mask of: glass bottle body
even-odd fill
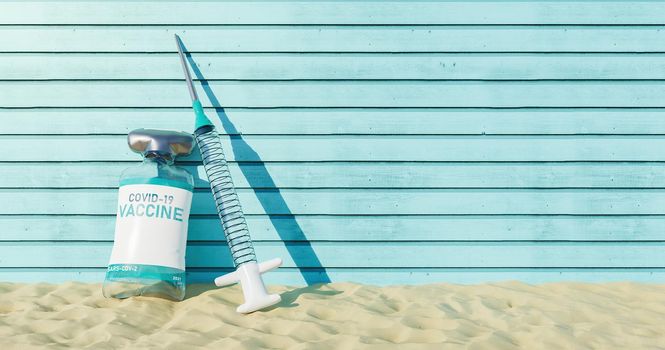
[[[194,183],[192,175],[184,169],[174,166],[169,157],[148,154],[140,165],[125,169],[121,176],[118,194],[118,205],[113,250],[103,286],[103,293],[105,297],[124,298],[135,296],[153,296],[176,300],[183,300],[185,293],[185,253],[187,237],[187,227]]]

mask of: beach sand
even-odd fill
[[[236,349],[286,348],[293,349],[546,349],[637,349],[665,347],[665,286],[633,283],[586,284],[582,283],[557,283],[531,285],[515,282],[474,285],[438,284],[434,285],[378,287],[347,283],[337,283],[303,288],[271,287],[271,291],[282,293],[283,300],[279,307],[248,315],[238,315],[234,310],[243,298],[238,286],[219,289],[212,286],[196,285],[189,286],[187,299],[183,303],[145,297],[124,300],[106,299],[101,295],[101,285],[69,282],[64,284],[22,284],[0,283],[0,349],[65,348],[146,348],[191,349],[195,348]]]

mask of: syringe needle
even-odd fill
[[[182,67],[186,79],[189,92],[192,102],[197,101],[198,99],[197,93],[194,87],[190,73],[185,56],[183,52],[181,40],[177,34],[175,34],[175,38]]]

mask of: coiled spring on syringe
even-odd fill
[[[213,194],[216,206],[232,255],[235,266],[252,261],[256,261],[256,257],[245,218],[231,176],[219,136],[214,127],[206,126],[195,130],[195,137],[199,147],[204,166]]]

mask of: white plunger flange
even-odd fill
[[[240,283],[243,292],[245,303],[242,304],[235,310],[240,313],[250,313],[278,303],[282,300],[279,294],[268,294],[267,290],[261,276],[261,275],[282,265],[282,258],[276,258],[259,264],[253,261],[244,263],[238,266],[235,271],[219,277],[215,279],[215,285],[219,287]]]

